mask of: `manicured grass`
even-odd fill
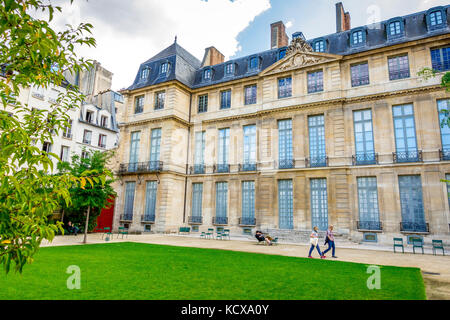
[[[326,260],[289,257],[218,250],[191,248],[135,243],[112,243],[108,244],[42,248],[36,257],[35,262],[25,267],[23,275],[11,273],[7,276],[0,273],[0,299],[43,299],[47,300],[62,299],[164,300],[217,299],[235,300],[274,299],[292,300],[311,299],[426,299],[423,280],[419,269],[411,268],[381,267],[381,290],[371,290],[367,289],[367,265]],[[81,290],[68,290],[66,283],[70,275],[65,272],[70,265],[77,265],[81,270]]]

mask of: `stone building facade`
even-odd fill
[[[257,228],[286,238],[308,233],[316,224],[322,231],[332,224],[340,235],[356,241],[390,243],[395,236],[450,240],[450,216],[447,185],[440,180],[450,177],[450,130],[439,125],[443,115],[438,111],[450,106],[450,96],[440,85],[441,74],[450,69],[450,6],[434,8],[408,16],[395,18],[368,26],[350,28],[350,15],[338,4],[337,13],[347,23],[337,22],[337,33],[307,41],[301,32],[294,33],[290,46],[280,46],[261,53],[213,65],[204,65],[176,43],[141,65],[133,85],[122,92],[126,101],[118,122],[121,132],[117,163],[118,177],[114,227],[124,226],[135,232],[172,232],[183,226],[191,226],[194,232],[206,231],[210,228],[230,229],[232,234],[254,233]],[[417,75],[425,66],[438,71],[437,76],[426,80]]]
[[[114,149],[118,146],[119,138],[119,131],[116,114],[123,104],[123,98],[121,94],[111,90],[111,86],[113,74],[101,66],[99,62],[94,61],[92,68],[73,74],[68,71],[64,73],[66,80],[60,85],[51,85],[46,88],[33,86],[20,89],[18,101],[22,104],[44,112],[49,112],[54,108],[59,95],[66,93],[67,84],[76,85],[85,96],[82,105],[68,110],[69,124],[65,129],[53,133],[52,139],[42,142],[38,140],[35,145],[38,149],[56,154],[58,158],[52,157],[54,168],[53,173],[57,173],[57,164],[60,160],[70,162],[74,154],[83,157],[88,156],[89,151],[104,151]],[[13,114],[16,109],[12,106],[8,106],[4,111]],[[23,115],[15,114],[20,120]]]

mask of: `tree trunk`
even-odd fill
[[[87,242],[87,234],[88,230],[89,218],[91,208],[89,205],[88,208],[86,219],[85,226],[84,238],[83,243],[86,244]]]
[[[61,222],[64,223],[64,218],[65,212],[64,208],[62,211]]]

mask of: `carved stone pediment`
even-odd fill
[[[286,56],[289,56],[298,53],[302,53],[313,52],[313,50],[311,46],[301,37],[298,37],[292,40],[290,45],[287,49],[286,52]]]
[[[331,54],[315,52],[312,48],[303,38],[300,37],[292,40],[291,45],[287,48],[285,57],[261,73],[261,75],[267,75],[301,68],[311,66],[318,64],[329,62],[341,59],[342,56]]]
[[[281,71],[284,71],[293,69],[297,69],[303,67],[320,63],[329,61],[329,59],[323,57],[302,53],[294,53],[296,54],[290,56],[285,59],[284,63],[280,65],[278,69]]]

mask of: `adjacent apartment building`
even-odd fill
[[[70,162],[72,155],[78,155],[86,158],[91,150],[105,151],[118,147],[119,135],[116,115],[123,104],[123,99],[122,95],[111,90],[112,73],[103,68],[98,62],[94,62],[93,67],[89,70],[73,75],[69,71],[65,74],[67,81],[60,86],[52,85],[47,88],[35,87],[23,88],[20,93],[19,102],[26,104],[37,110],[50,110],[60,94],[64,94],[68,83],[79,86],[80,90],[86,97],[81,106],[77,106],[67,112],[70,117],[69,126],[62,132],[52,134],[53,141],[37,142],[37,147],[47,152],[52,152],[60,157],[53,159],[55,171],[57,162],[62,161]],[[11,107],[7,112],[14,112]]]
[[[337,33],[307,40],[301,32],[294,33],[290,44],[282,21],[270,25],[271,41],[269,50],[229,61],[214,47],[207,48],[203,61],[199,61],[176,42],[140,66],[133,85],[121,92],[125,100],[119,126],[121,131],[117,168],[118,176],[114,227],[124,226],[135,232],[168,232],[190,224],[194,232],[215,228],[230,229],[232,234],[249,234],[258,229],[285,237],[309,232],[314,225],[324,231],[331,223],[340,235],[356,241],[391,243],[394,236],[421,237],[428,241],[436,238],[450,240],[448,186],[440,180],[450,178],[450,128],[439,126],[443,116],[439,110],[450,108],[450,95],[439,85],[442,73],[450,70],[450,6],[443,6],[369,25],[351,28],[349,14],[339,2],[336,6]],[[438,71],[437,77],[425,80],[417,75],[425,66]]]

